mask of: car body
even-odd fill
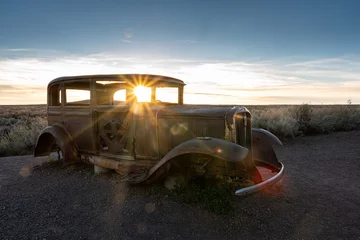
[[[282,145],[278,138],[266,130],[251,128],[251,114],[245,107],[233,105],[185,105],[183,99],[185,83],[179,79],[156,75],[132,74],[120,74],[118,75],[98,75],[63,77],[52,80],[48,85],[47,92],[48,106],[47,110],[48,126],[40,133],[35,149],[35,156],[44,156],[59,150],[64,161],[70,163],[85,161],[92,163],[99,169],[113,169],[123,176],[123,180],[132,183],[148,183],[161,179],[175,172],[181,172],[192,177],[196,176],[210,178],[218,176],[239,177],[252,180],[255,184],[249,187],[237,190],[236,195],[245,195],[259,190],[278,181],[282,177],[284,167],[277,159],[273,149],[273,145]],[[264,181],[256,168],[258,164],[277,172],[274,176]]]

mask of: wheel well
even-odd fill
[[[56,140],[54,136],[52,134],[48,133],[43,133],[39,138],[37,144],[35,148],[35,157],[40,156],[45,156],[49,155],[52,151],[57,149],[58,148],[59,148],[57,144],[56,145]]]

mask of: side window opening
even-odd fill
[[[97,80],[96,83],[96,104],[99,105],[104,106],[121,105],[125,105],[127,102],[127,86],[125,81],[113,81],[101,80]]]
[[[96,97],[97,105],[122,105],[126,104],[126,89],[121,89],[114,92],[114,90],[110,89],[97,89],[96,93]]]
[[[66,100],[67,105],[90,105],[90,91],[88,90],[69,89],[68,89],[66,89]]]
[[[148,102],[167,103],[171,103],[178,104],[179,102],[179,88],[177,87],[153,87],[153,88],[141,86],[137,86],[134,90],[134,94],[136,97],[138,102]]]
[[[160,87],[156,88],[156,99],[154,99],[158,102],[175,103],[179,103],[179,98],[178,100],[179,93],[179,89],[176,87]]]
[[[116,105],[122,104],[126,104],[126,89],[123,89],[116,91],[113,96],[113,104]]]
[[[87,80],[87,82],[78,82],[67,84],[65,85],[66,105],[77,106],[89,106],[90,104],[90,84]]]

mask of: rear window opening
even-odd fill
[[[56,86],[52,86],[49,90],[48,101],[48,105],[51,106],[60,106],[61,104],[61,89],[59,85],[54,85]]]

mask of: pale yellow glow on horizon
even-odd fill
[[[187,84],[184,90],[184,102],[188,104],[234,104],[238,105],[261,104],[299,104],[307,102],[314,104],[346,104],[347,100],[351,99],[353,104],[360,104],[360,71],[353,71],[347,70],[354,65],[346,65],[343,70],[331,70],[331,66],[323,67],[322,63],[305,63],[307,68],[303,68],[301,64],[286,65],[274,63],[253,63],[220,61],[216,62],[210,61],[192,61],[172,59],[146,61],[142,59],[130,59],[105,55],[91,55],[83,57],[70,56],[45,60],[38,58],[4,59],[0,60],[0,105],[17,104],[46,104],[47,85],[52,79],[63,76],[87,75],[96,74],[116,74],[123,73],[156,74],[179,78]],[[142,86],[134,90],[139,102],[149,102],[151,98],[151,90],[145,86]],[[173,102],[168,98],[176,96],[168,93],[159,92],[157,94],[157,100]],[[136,79],[136,85],[144,84],[147,79]],[[331,76],[334,80],[326,82],[321,79]],[[124,96],[116,95],[114,100],[122,100]],[[350,60],[351,64],[360,64],[359,60]],[[80,96],[74,100],[83,100]],[[100,83],[111,83],[104,80]]]

